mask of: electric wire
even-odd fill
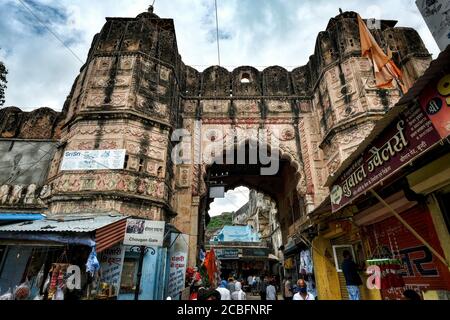
[[[40,23],[40,24],[64,46],[83,66],[84,63],[82,59],[78,57],[78,55],[62,40],[60,36],[49,27],[45,22],[41,20],[37,14],[33,12],[33,10],[22,0],[16,0]]]

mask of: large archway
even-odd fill
[[[240,186],[244,186],[269,197],[276,203],[276,219],[279,224],[281,233],[281,241],[287,244],[289,236],[295,231],[291,230],[297,221],[306,214],[305,195],[301,193],[302,178],[304,178],[301,165],[287,153],[282,150],[273,148],[269,145],[264,145],[250,139],[246,139],[241,142],[229,146],[218,156],[212,158],[210,163],[204,165],[202,177],[205,186],[200,196],[199,215],[199,234],[198,245],[199,249],[206,244],[204,234],[205,229],[210,219],[208,212],[215,196],[209,192],[213,189],[222,189],[223,194]],[[260,148],[264,149],[273,161],[279,162],[275,174],[263,174],[263,169],[273,165],[261,158]]]

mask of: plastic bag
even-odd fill
[[[30,295],[30,285],[28,279],[23,283],[16,287],[14,294],[16,300],[27,300]]]
[[[51,276],[50,278],[50,273],[49,273],[44,283],[43,290],[44,293],[47,292],[48,288],[49,289],[50,282]]]
[[[86,272],[90,274],[91,274],[92,278],[96,272],[100,269],[100,265],[98,260],[97,258],[96,251],[95,247],[93,247],[86,264]]]
[[[14,296],[12,292],[11,288],[7,291],[8,292],[0,296],[0,301],[10,300],[14,300]]]
[[[61,287],[58,287],[56,293],[53,297],[53,300],[64,300],[64,293]]]
[[[45,265],[43,264],[41,268],[36,277],[35,281],[35,285],[37,288],[41,288],[42,284],[42,283],[44,280],[44,269]]]

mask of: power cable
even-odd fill
[[[38,17],[28,5],[22,0],[17,0],[40,24],[46,29],[47,29],[49,33],[53,35],[73,56],[83,65],[84,63],[81,58],[79,58],[75,52],[66,44],[56,32],[52,31],[50,27]]]
[[[219,67],[221,64],[220,51],[220,47],[219,30],[219,26],[218,13],[218,9],[217,0],[213,0],[215,1],[215,5],[216,21],[216,27],[217,45],[218,59],[218,63]]]
[[[43,161],[43,159],[57,148],[57,145],[54,146],[46,152],[45,153],[39,160],[32,164],[23,171],[18,174],[12,181],[9,181],[10,177],[2,183],[0,185],[5,185],[8,181],[8,184],[12,184],[14,182],[21,176],[26,173],[31,169],[38,163],[42,161]]]

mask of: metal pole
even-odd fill
[[[383,199],[378,195],[379,194],[372,189],[371,188],[371,193],[387,208],[388,208],[393,215],[422,243],[445,265],[449,268],[450,268],[450,266],[447,260],[438,253],[428,242],[417,233],[415,229],[410,226],[389,204]]]
[[[137,278],[137,282],[135,292],[135,301],[138,301],[139,299],[140,288],[141,284],[142,272],[144,257],[145,257],[146,247],[144,246],[140,246],[140,250],[139,248],[140,254],[138,268]]]

